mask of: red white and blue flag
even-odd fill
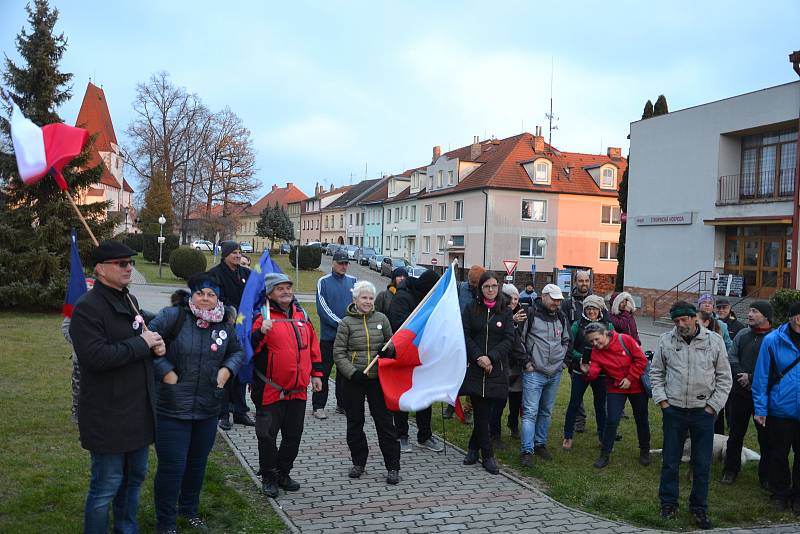
[[[77,242],[76,231],[72,228],[71,239],[70,274],[64,303],[62,308],[62,312],[65,317],[71,317],[74,306],[79,298],[87,291],[87,284],[77,246]]]
[[[410,317],[392,337],[396,358],[379,358],[379,376],[387,407],[394,411],[415,411],[423,409],[438,401],[455,404],[466,370],[466,352],[456,282],[451,265]]]

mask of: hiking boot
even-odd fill
[[[651,462],[649,450],[647,449],[641,449],[640,452],[639,461],[640,465],[645,466],[649,466]]]
[[[698,528],[705,530],[711,529],[712,525],[708,517],[706,512],[700,509],[692,511],[693,517]]]
[[[474,465],[478,460],[478,450],[469,449],[463,460],[463,465]]]
[[[195,530],[202,531],[209,531],[207,524],[198,516],[190,518],[187,519],[190,528]]]
[[[448,420],[453,418],[455,412],[455,408],[452,406],[448,405],[445,409],[444,413],[443,414],[443,418]]]
[[[601,469],[606,467],[609,463],[609,455],[607,454],[601,453],[597,460],[594,462],[593,466],[596,468]]]
[[[539,457],[543,460],[548,461],[552,460],[552,456],[544,445],[534,447],[534,454]]]
[[[364,466],[357,465],[353,465],[350,469],[348,474],[349,478],[357,479],[361,477],[365,470]]]
[[[239,424],[245,426],[255,426],[255,422],[247,413],[243,413],[245,414],[234,415],[233,420],[234,424]]]
[[[522,452],[520,456],[520,463],[522,467],[532,467],[533,465],[533,454],[530,452]]]
[[[233,425],[230,419],[230,415],[219,419],[219,421],[218,425],[221,430],[225,431],[229,431],[231,430]]]
[[[268,497],[275,498],[278,496],[279,492],[276,477],[272,475],[270,475],[262,478],[262,492],[266,494]]]
[[[482,464],[485,470],[491,474],[495,475],[499,474],[499,468],[494,457],[483,458]]]
[[[323,420],[328,418],[326,411],[322,407],[321,409],[317,409],[313,410],[313,415],[316,419]]]
[[[408,437],[403,437],[399,438],[401,452],[411,452],[412,450]]]
[[[388,470],[386,478],[386,483],[390,485],[396,485],[400,482],[399,471],[397,470]]]
[[[734,483],[735,482],[737,477],[737,473],[729,471],[724,471],[722,477],[720,481],[723,484],[729,485]]]
[[[437,440],[432,436],[425,441],[417,444],[420,448],[424,448],[430,450],[434,452],[442,452],[444,449],[443,445]]]
[[[573,444],[573,440],[570,438],[565,438],[562,443],[562,448],[563,450],[568,452],[572,450]]]
[[[291,478],[288,474],[284,474],[279,478],[278,482],[278,486],[286,491],[298,491],[300,488],[300,484]]]
[[[673,519],[676,517],[678,510],[678,506],[670,504],[662,504],[661,508],[660,517],[663,519]]]

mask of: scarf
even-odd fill
[[[490,310],[494,308],[497,302],[496,300],[491,300],[491,301],[484,298],[483,301],[484,305]]]
[[[202,310],[195,306],[193,302],[190,299],[189,306],[190,310],[197,319],[196,323],[199,328],[204,329],[208,328],[211,323],[218,323],[222,321],[224,317],[225,311],[224,307],[221,301],[218,301],[216,306],[210,310]]]

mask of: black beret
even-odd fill
[[[105,240],[97,247],[92,251],[91,256],[92,266],[109,260],[132,257],[137,255],[137,252],[121,242],[114,240]]]
[[[221,258],[225,258],[236,250],[240,250],[240,244],[235,241],[229,240],[220,242],[221,252]]]

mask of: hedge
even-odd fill
[[[142,236],[143,244],[142,255],[145,260],[152,262],[157,263],[159,259],[159,251],[158,234],[141,234]],[[166,240],[163,246],[163,260],[167,261],[173,251],[179,247],[179,241],[178,236],[171,234],[165,236]]]
[[[169,265],[172,272],[176,277],[187,280],[194,274],[205,271],[207,267],[207,263],[206,256],[200,251],[191,248],[183,247],[172,251],[169,257]]]
[[[800,291],[792,289],[777,289],[770,299],[770,302],[773,308],[774,314],[774,319],[773,324],[777,325],[777,324],[788,321],[787,312],[792,303],[796,302],[800,302]]]
[[[293,267],[297,268],[296,259],[299,259],[299,270],[312,270],[316,269],[320,266],[322,257],[322,247],[316,246],[299,246],[299,258],[298,257],[297,250],[298,246],[294,245],[291,249],[289,256],[290,262]]]
[[[137,252],[142,253],[144,244],[143,234],[128,234],[122,238],[122,242]]]

